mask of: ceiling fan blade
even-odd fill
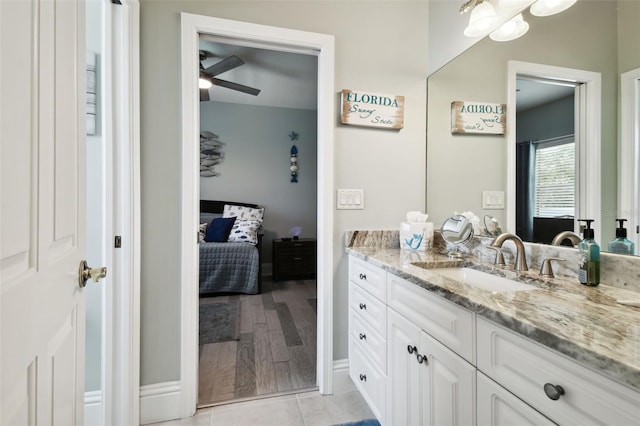
[[[244,63],[238,56],[232,55],[213,65],[203,70],[207,74],[211,76],[215,76],[240,66],[244,64]]]
[[[200,101],[208,101],[210,100],[209,89],[200,89]]]
[[[249,94],[255,96],[257,96],[262,90],[240,84],[228,81],[215,78],[212,78],[211,80],[213,84],[219,86]]]

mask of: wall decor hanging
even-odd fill
[[[209,177],[220,176],[219,172],[215,170],[215,166],[223,162],[224,154],[222,150],[225,143],[219,139],[219,136],[209,131],[202,131],[200,134],[200,177]]]
[[[501,135],[505,134],[506,110],[506,104],[500,104],[481,102],[453,101],[451,104],[451,134],[496,134]]]
[[[290,182],[295,183],[299,182],[297,179],[298,175],[298,157],[297,159],[298,150],[295,144],[290,148],[290,162],[291,162],[290,166],[291,178]],[[296,132],[292,131],[289,135],[292,142],[298,139],[298,135]]]
[[[404,96],[378,94],[359,90],[343,89],[341,93],[341,124],[393,129],[402,129],[404,125]]]

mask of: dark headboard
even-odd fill
[[[232,205],[244,206],[254,208],[258,208],[257,204],[246,203],[240,202],[220,201],[216,200],[200,200],[200,212],[213,213],[223,213],[224,207],[225,204]]]

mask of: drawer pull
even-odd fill
[[[359,334],[359,339],[362,340],[366,340],[366,334],[362,333]]]
[[[416,357],[419,364],[423,364],[428,365],[428,358],[425,356],[418,354],[416,354]]]
[[[365,383],[367,378],[365,374],[360,374],[359,377],[361,381],[365,381]]]
[[[565,394],[565,392],[563,388],[559,385],[554,385],[550,383],[545,383],[544,387],[544,391],[548,398],[552,400],[557,400],[561,397],[560,396]]]
[[[302,257],[295,257],[293,260],[297,261],[302,260]]]
[[[361,310],[366,310],[366,304],[362,303],[361,304],[360,302],[359,307]]]
[[[417,347],[415,346],[408,345],[407,348],[409,354],[413,354],[414,352],[417,353]]]
[[[359,274],[359,278],[362,280],[366,280],[367,279],[366,274],[361,274],[363,273]]]

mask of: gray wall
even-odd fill
[[[516,119],[516,142],[525,141],[535,141],[574,134],[574,96],[569,96],[564,98],[533,108],[523,112],[518,112]]]
[[[360,89],[405,96],[405,128],[397,131],[341,126],[336,118],[334,172],[335,188],[364,188],[366,210],[357,211],[334,211],[334,256],[332,260],[334,296],[334,359],[342,359],[347,357],[347,257],[344,252],[344,232],[350,229],[396,229],[408,210],[423,210],[425,205],[425,132],[427,56],[427,0],[411,1],[208,1],[169,1],[141,0],[141,195],[142,211],[141,320],[141,385],[180,379],[180,163],[180,12],[185,12],[301,30],[335,35],[335,98],[337,111],[339,90]]]
[[[316,237],[316,198],[317,174],[316,111],[274,107],[254,106],[214,102],[200,102],[200,130],[208,130],[218,135],[225,144],[223,163],[216,166],[221,176],[200,178],[200,199],[249,202],[263,206],[265,210],[262,263],[271,263],[272,239],[286,236],[293,225],[303,226],[302,237]],[[298,183],[290,183],[290,148],[293,143],[299,149],[298,160],[299,170]],[[298,140],[291,142],[289,135],[293,131],[299,133]]]
[[[87,209],[87,261],[90,266],[103,266],[105,262],[106,243],[104,239],[103,228],[106,207],[104,203],[102,188],[104,184],[103,179],[105,171],[104,145],[105,141],[101,129],[102,115],[100,85],[102,78],[100,67],[102,62],[102,1],[92,0],[86,3],[86,48],[88,53],[95,53],[97,57],[97,128],[96,135],[87,136],[87,157],[88,161],[87,174],[87,193],[86,197]],[[89,280],[86,289],[86,297],[87,303],[86,312],[85,391],[95,391],[101,389],[101,372],[102,352],[101,348],[102,328],[102,308],[103,286],[108,285],[109,277],[98,284]]]

